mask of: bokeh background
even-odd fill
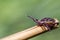
[[[6,36],[10,35],[19,31],[26,29],[35,25],[37,24],[35,23],[30,19],[27,17],[29,15],[39,19],[46,17],[57,18],[59,21],[60,19],[60,0],[0,0],[0,38],[2,38]],[[31,40],[60,40],[60,28],[53,30],[49,32],[47,32],[43,34],[30,39]]]

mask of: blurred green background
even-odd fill
[[[60,0],[0,0],[0,38],[2,38],[9,35],[17,32],[28,28],[33,26],[37,24],[35,23],[30,19],[27,17],[29,15],[39,19],[46,17],[50,17],[59,19],[60,21]],[[56,29],[51,31],[52,32],[47,32],[43,34],[30,39],[31,40],[60,40],[60,28]]]

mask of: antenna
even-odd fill
[[[32,16],[27,16],[30,18],[35,22],[38,23],[38,19],[33,18]]]

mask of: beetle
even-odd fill
[[[48,28],[48,30],[52,30],[54,28],[58,25],[59,25],[59,21],[56,19],[51,18],[47,17],[44,18],[40,20],[36,19],[31,16],[27,16],[30,18],[38,25],[40,26],[44,26]]]

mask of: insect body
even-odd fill
[[[50,30],[54,28],[55,28],[55,25],[56,27],[59,23],[57,19],[49,18],[47,17],[40,20],[34,18],[30,16],[27,17],[31,18],[35,23],[36,21],[37,25],[42,26],[44,26],[48,28],[48,30]]]

